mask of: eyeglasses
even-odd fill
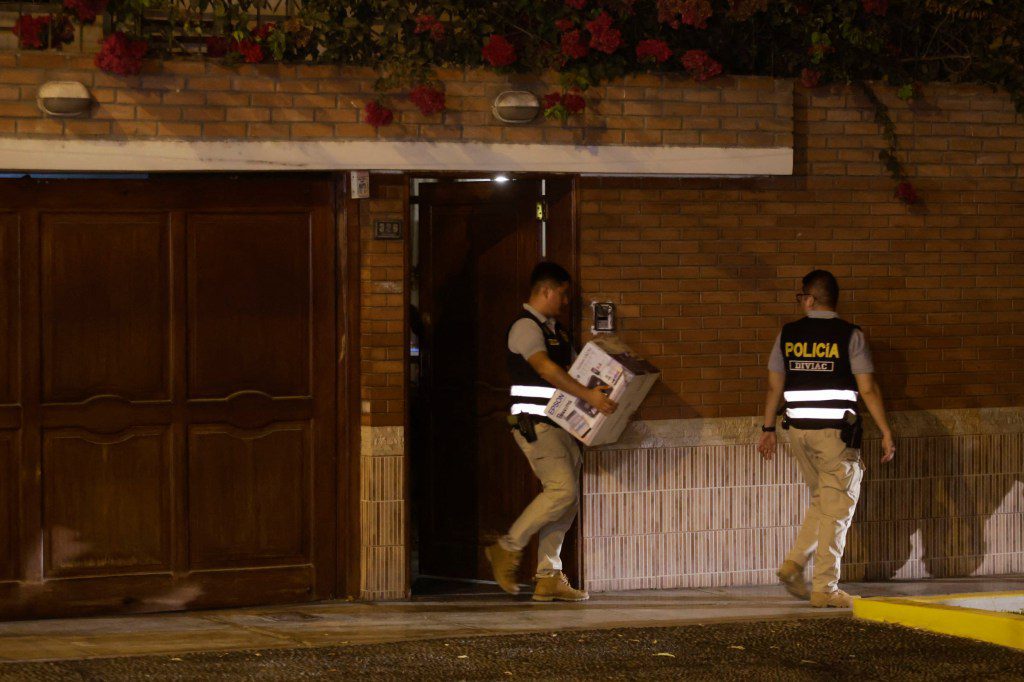
[[[797,293],[795,296],[796,301],[801,303],[803,299],[807,297],[813,298],[812,294],[801,293]]]

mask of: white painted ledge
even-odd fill
[[[387,171],[460,171],[577,173],[591,175],[741,176],[792,175],[794,151],[790,148],[737,148],[669,146],[596,146],[367,140],[363,141],[287,141],[75,140],[0,138],[0,169],[8,171],[47,172],[286,171],[328,171],[353,169]]]

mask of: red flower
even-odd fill
[[[416,26],[414,30],[414,34],[429,33],[432,40],[439,42],[445,38],[445,26],[441,21],[437,20],[435,16],[427,14],[423,14],[416,17]]]
[[[121,31],[116,31],[108,36],[102,43],[100,51],[96,54],[95,63],[97,67],[106,72],[126,76],[138,74],[142,70],[143,58],[148,50],[148,43],[144,40],[133,40]]]
[[[613,53],[621,46],[621,33],[618,29],[612,28],[613,19],[608,13],[602,10],[600,14],[594,19],[586,24],[586,28],[591,34],[590,47],[602,52],[609,54]]]
[[[205,39],[206,51],[207,56],[214,57],[223,57],[227,54],[232,43],[227,37],[221,36],[210,36]]]
[[[98,15],[104,13],[109,0],[63,0],[63,7],[74,15],[82,24],[90,24],[94,22]]]
[[[915,188],[913,186],[909,181],[902,181],[898,184],[894,194],[894,196],[907,205],[918,203],[919,198]]]
[[[423,115],[428,115],[444,111],[446,107],[445,98],[445,93],[438,89],[425,84],[418,86],[411,91],[408,98],[417,106]]]
[[[560,40],[561,53],[571,59],[577,59],[585,57],[588,53],[589,49],[585,43],[581,40],[581,32],[577,30],[562,32]]]
[[[233,51],[238,52],[242,57],[246,63],[260,63],[264,60],[265,56],[263,49],[257,42],[251,39],[243,39],[242,41],[232,44]]]
[[[861,2],[863,9],[866,14],[873,14],[880,17],[885,17],[888,11],[889,0],[861,0]]]
[[[638,61],[645,62],[663,63],[671,57],[671,50],[665,41],[656,39],[641,40],[636,47],[636,54]]]
[[[560,31],[565,31],[573,29],[576,23],[569,19],[563,19],[555,20],[555,27]]]
[[[569,7],[573,9],[580,10],[584,9],[587,3],[587,0],[565,0],[565,4]]]
[[[19,47],[26,49],[45,49],[51,45],[56,46],[73,42],[75,37],[74,28],[66,16],[59,16],[55,17],[47,15],[42,16],[20,15],[11,30],[19,38]]]
[[[485,45],[482,50],[482,57],[494,67],[504,67],[512,64],[517,60],[515,46],[503,36],[499,34],[492,34]]]
[[[369,102],[365,105],[364,116],[365,121],[375,128],[377,128],[390,125],[393,121],[393,112],[378,101],[374,100]]]
[[[582,112],[585,108],[586,104],[585,100],[581,95],[574,93],[568,93],[562,98],[562,102],[569,114],[576,114]]]
[[[17,19],[11,31],[19,38],[19,47],[25,49],[44,49],[47,45],[46,37],[50,18],[46,16],[37,17],[29,15],[21,15]]]
[[[814,88],[818,86],[823,74],[821,71],[815,70],[808,68],[804,68],[800,75],[800,83],[806,88]]]
[[[699,29],[705,29],[707,26],[706,21],[713,13],[711,5],[708,0],[685,0],[682,7],[680,20],[682,24],[689,25]]]
[[[703,50],[689,50],[681,57],[681,63],[695,81],[705,81],[718,75],[722,72],[722,65],[711,57]]]
[[[545,110],[549,109],[557,105],[562,103],[562,94],[556,91],[544,95],[542,99],[543,104],[542,105]]]
[[[273,22],[269,22],[264,24],[259,25],[253,33],[254,39],[258,41],[265,41],[271,32],[276,28],[276,24]]]

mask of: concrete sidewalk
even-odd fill
[[[470,596],[423,598],[409,602],[371,603],[329,602],[310,604],[183,613],[49,620],[0,623],[0,661],[61,660],[153,654],[326,646],[535,632],[632,627],[654,627],[686,624],[809,618],[849,617],[849,610],[819,610],[789,597],[780,587],[757,587],[625,592],[597,595],[583,604],[542,604],[492,591]],[[849,592],[866,596],[922,595],[1024,589],[1023,577],[855,584],[842,585]]]

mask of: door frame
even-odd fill
[[[570,227],[563,234],[562,248],[569,258],[559,264],[569,270],[575,290],[571,300],[569,317],[573,336],[577,343],[581,340],[583,308],[580,284],[579,231],[579,174],[568,174],[533,172],[498,173],[482,171],[478,172],[404,172],[406,205],[405,210],[409,226],[413,225],[411,208],[418,200],[412,196],[412,183],[416,180],[478,180],[499,175],[511,177],[532,178],[562,184],[563,189],[556,202],[548,201],[548,224],[557,215]],[[414,578],[411,568],[413,545],[411,533],[412,523],[417,521],[411,518],[412,499],[411,432],[411,395],[409,381],[408,358],[404,357],[406,368],[404,373],[405,415],[405,432],[410,435],[405,439],[404,452],[406,477],[405,494],[409,502],[406,513],[408,574],[410,581]],[[563,569],[571,581],[581,584],[585,576],[582,558],[584,541],[582,529],[584,513],[582,490],[577,518],[572,527],[575,532],[568,534],[562,551]],[[406,239],[404,303],[407,311],[411,301],[413,244],[411,236]],[[406,324],[404,348],[409,346],[409,325]],[[411,595],[411,583],[407,587]]]

